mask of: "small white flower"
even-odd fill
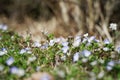
[[[109,28],[113,30],[117,30],[117,24],[115,23],[111,23]]]
[[[42,68],[39,66],[38,66],[36,67],[36,71],[38,71]]]
[[[36,56],[31,56],[33,57],[29,57],[28,60],[28,64],[29,64],[37,59]]]
[[[32,49],[30,47],[26,47],[25,49],[26,51],[30,51]]]
[[[11,36],[11,38],[13,41],[15,37],[13,36]]]
[[[111,71],[113,67],[109,66],[108,66],[105,68],[109,71]]]
[[[79,36],[75,36],[74,40],[77,40],[82,38]]]
[[[103,77],[105,73],[104,71],[101,71],[98,75],[97,77],[100,79],[103,78]]]
[[[109,51],[109,48],[108,47],[104,47],[103,50],[105,51]]]
[[[27,51],[28,54],[31,54],[33,52],[31,51]]]
[[[73,43],[73,47],[78,47],[80,44],[81,40],[80,36],[76,36]]]
[[[93,40],[98,43],[101,41],[97,39]]]
[[[6,54],[7,54],[7,52],[6,48],[2,48],[2,50],[0,50],[0,56],[2,56]]]
[[[81,40],[79,39],[80,40],[75,40],[73,43],[73,47],[78,47],[80,44]]]
[[[97,64],[97,61],[94,61],[90,63],[93,67],[94,66]]]
[[[114,61],[110,61],[109,63],[108,61],[108,66],[109,66],[113,67],[115,64],[115,62]]]
[[[55,44],[54,40],[50,40],[49,45],[52,46]]]
[[[116,50],[120,55],[120,48],[119,46]]]
[[[69,49],[69,47],[68,46],[64,46],[62,49],[63,53],[67,53]]]
[[[88,42],[90,43],[94,40],[95,40],[96,37],[94,36],[90,36],[92,37],[88,38]]]
[[[110,41],[107,39],[105,39],[104,42],[104,44],[110,44]]]
[[[0,51],[0,56],[2,56],[6,54],[6,52],[2,51]]]
[[[8,26],[4,24],[1,24],[0,27],[1,30],[6,31],[8,28]]]
[[[67,42],[62,42],[62,46],[68,46],[69,43]]]
[[[14,60],[13,56],[12,58],[11,56],[6,62],[7,65],[9,66],[13,64]]]
[[[58,70],[57,73],[60,77],[64,78],[65,76],[65,72],[61,70]]]
[[[99,58],[99,61],[102,65],[105,61],[101,59],[100,60]]]
[[[40,47],[42,45],[38,42],[34,42],[33,47]]]
[[[85,63],[89,60],[86,58],[82,58],[82,62]]]
[[[23,69],[18,69],[17,74],[19,77],[24,76],[25,72]]]
[[[23,69],[20,69],[16,67],[12,67],[10,70],[11,73],[14,74],[15,74],[20,77],[23,76],[24,76],[25,72]]]
[[[0,65],[0,71],[3,71],[4,70],[4,66],[2,65]]]
[[[61,57],[61,60],[64,61],[66,60],[66,56],[65,55]]]
[[[88,37],[88,33],[87,33],[82,36],[87,37]]]
[[[87,38],[83,38],[82,43],[87,42],[88,39]]]
[[[83,50],[82,53],[85,57],[89,57],[91,54],[91,52],[87,50]]]
[[[75,62],[79,60],[79,54],[81,53],[77,52],[76,52],[73,57],[73,62]]]
[[[54,39],[55,43],[59,43],[60,42],[60,38],[56,38]]]
[[[20,52],[20,54],[23,54],[27,52],[27,50],[25,49],[21,49]]]
[[[48,43],[44,44],[39,48],[43,49],[47,49],[48,48],[48,44],[46,44]]]
[[[89,41],[86,45],[86,46],[90,46],[91,44]]]
[[[13,74],[16,74],[18,72],[18,68],[14,66],[15,67],[10,68],[10,72]]]

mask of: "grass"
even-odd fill
[[[120,71],[119,73],[120,67],[120,49],[115,50],[114,44],[108,41],[109,40],[101,41],[97,39],[93,36],[80,36],[64,38],[56,38],[51,34],[47,35],[48,39],[46,42],[39,43],[37,42],[33,42],[29,36],[25,39],[22,38],[22,37],[15,33],[11,31],[5,30],[7,31],[0,30],[0,80],[27,80],[27,78],[32,78],[31,75],[38,72],[45,72],[47,73],[55,79],[53,80],[96,80],[94,79],[101,80],[119,80],[120,78]],[[39,80],[43,80],[45,79],[41,79]],[[49,80],[51,79],[47,79],[45,80]]]

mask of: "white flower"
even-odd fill
[[[14,74],[15,74],[20,77],[23,76],[24,76],[25,72],[23,69],[20,69],[16,67],[12,67],[10,70],[11,73]]]
[[[89,60],[86,58],[82,58],[82,62],[85,63]]]
[[[0,29],[4,31],[8,29],[8,26],[4,24],[1,24],[0,27]]]
[[[65,55],[61,57],[61,60],[64,61],[66,60],[66,56]]]
[[[87,37],[88,37],[88,33],[87,33],[82,36]]]
[[[93,67],[94,66],[97,64],[97,61],[94,61],[90,63]]]
[[[99,43],[100,41],[101,40],[95,39],[94,41]]]
[[[111,71],[113,67],[109,66],[108,66],[105,68],[109,71]]]
[[[54,40],[50,40],[49,45],[52,46],[55,44]]]
[[[39,66],[38,66],[36,67],[36,71],[38,71],[42,68]]]
[[[0,65],[0,71],[3,71],[4,70],[4,66],[2,65]]]
[[[88,39],[87,38],[83,38],[82,43],[87,42]]]
[[[91,52],[87,50],[83,50],[82,53],[85,57],[89,57],[91,54]]]
[[[62,46],[68,46],[69,43],[67,42],[62,42]]]
[[[58,70],[57,73],[60,77],[64,78],[65,76],[65,72],[61,70]]]
[[[56,38],[54,39],[55,43],[59,43],[60,42],[60,38]]]
[[[42,45],[38,42],[34,42],[33,47],[40,47]]]
[[[47,49],[49,45],[48,43],[44,43],[40,48],[43,49]]]
[[[120,52],[120,48],[119,46],[116,50],[119,54]]]
[[[90,36],[92,37],[88,38],[88,42],[91,43],[94,39],[95,41],[95,36]]]
[[[103,78],[103,77],[105,73],[104,71],[101,71],[98,75],[97,77],[100,79]]]
[[[7,65],[9,66],[13,64],[14,60],[13,56],[12,58],[11,56],[6,62]]]
[[[28,47],[25,48],[26,51],[30,51],[32,49]]]
[[[31,51],[27,51],[28,54],[31,54],[33,52]]]
[[[25,48],[20,50],[20,54],[22,54],[26,53],[31,54],[32,53],[31,48],[27,47]]]
[[[75,36],[74,40],[77,40],[82,38],[79,36]]]
[[[66,52],[70,49],[69,48],[68,46],[64,46],[62,49],[63,53],[68,53]]]
[[[114,61],[110,61],[110,63],[109,61],[106,68],[108,71],[112,70],[113,66],[114,68],[115,62]]]
[[[113,67],[115,64],[115,62],[114,61],[110,61],[109,63],[108,61],[108,66],[109,66]]]
[[[0,56],[2,56],[6,54],[6,52],[2,51],[0,51]]]
[[[79,60],[79,54],[81,53],[77,52],[76,52],[73,57],[73,62],[75,62]]]
[[[20,54],[26,53],[28,51],[25,49],[21,49],[20,52]]]
[[[29,57],[28,60],[28,64],[29,64],[37,59],[36,56],[31,56],[33,57]]]
[[[74,40],[73,45],[74,47],[78,47],[80,44],[81,40],[80,36],[76,36]]]
[[[16,74],[18,70],[18,68],[14,66],[15,67],[10,68],[10,72],[13,74]]]
[[[107,39],[105,39],[104,42],[104,44],[110,44],[110,41]]]
[[[18,69],[17,74],[17,75],[21,77],[22,76],[24,76],[25,72],[23,69]]]
[[[2,48],[2,50],[0,52],[0,56],[2,56],[6,54],[7,54],[7,52],[6,48]]]
[[[117,30],[117,24],[115,23],[111,23],[109,28],[113,30]]]
[[[105,51],[109,51],[109,48],[108,47],[104,47],[103,50]]]
[[[105,61],[101,59],[100,60],[99,58],[99,61],[102,65]]]

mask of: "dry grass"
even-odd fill
[[[36,20],[38,21],[32,19],[27,16],[26,15],[24,10],[25,4],[23,8],[21,4],[17,5],[17,8],[19,8],[20,7],[20,10],[18,13],[19,13],[18,16],[12,15],[14,17],[3,19],[2,17],[0,22],[2,23],[6,23],[9,27],[9,29],[11,29],[17,32],[25,37],[29,34],[32,34],[32,39],[35,40],[39,41],[44,40],[44,36],[41,31],[47,31],[50,33],[56,34],[54,35],[57,36],[66,36],[64,37],[71,35],[80,35],[88,32],[91,35],[97,35],[104,37],[102,38],[107,37],[111,42],[112,40],[112,36],[110,35],[108,27],[109,27],[109,23],[112,22],[111,16],[114,15],[113,12],[114,8],[119,1],[119,0],[116,1],[112,0],[106,0],[108,1],[101,0],[97,0],[93,1],[89,0],[67,0],[59,1],[61,0],[55,1],[54,0],[47,2],[45,5],[46,0],[42,2],[44,4],[41,10],[45,10],[46,13],[46,11],[49,13],[47,13],[40,18],[40,20]],[[20,17],[21,16],[21,18],[24,17],[24,21],[20,23],[16,21],[17,18],[19,22]],[[45,7],[47,6],[53,11],[52,17],[50,11]],[[48,20],[44,20],[46,19],[51,16]],[[53,3],[57,3],[53,5],[52,5]],[[43,11],[43,13],[41,12],[43,15],[44,13]],[[20,14],[21,12],[21,15],[19,15]],[[23,10],[23,14],[22,12]],[[25,17],[24,15],[25,13]],[[85,4],[87,5],[84,5]],[[44,8],[46,9],[43,9]],[[46,15],[47,14],[49,15]]]

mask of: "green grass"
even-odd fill
[[[0,38],[1,36],[0,43],[0,80],[22,80],[26,78],[29,78],[33,73],[38,72],[46,72],[50,74],[54,77],[55,80],[88,80],[94,78],[98,80],[119,80],[120,78],[120,71],[119,73],[120,67],[120,55],[115,49],[113,43],[106,44],[103,42],[97,42],[95,38],[91,41],[89,42],[87,41],[91,39],[88,37],[86,37],[78,38],[82,40],[81,41],[79,46],[73,46],[74,38],[68,38],[65,40],[61,39],[61,40],[57,42],[52,34],[48,35],[47,34],[48,39],[46,42],[42,43],[39,43],[42,45],[38,47],[32,44],[35,44],[31,39],[30,37],[23,39],[22,37],[15,33],[11,31],[2,31],[1,29],[0,34]],[[24,72],[21,76],[20,73],[11,73],[11,71],[10,71],[12,67],[16,67],[25,71]],[[14,60],[9,66],[6,62],[11,56]],[[66,51],[66,46],[69,47],[67,51],[65,52],[63,52],[64,48]],[[20,52],[22,49],[26,51],[23,53]],[[103,50],[103,48],[107,48],[108,49],[107,51]],[[84,40],[82,39],[88,39],[84,42],[81,42]],[[36,71],[37,67],[40,67],[40,69]],[[107,67],[112,68],[109,70],[107,70]],[[52,46],[51,44],[50,46],[50,41],[53,40],[53,42],[51,42]],[[63,41],[64,43],[66,45],[63,45]],[[78,56],[76,53],[76,52],[78,52]],[[2,53],[6,53],[4,54],[2,56]],[[76,61],[73,60],[76,58],[76,60]],[[90,55],[88,55],[89,53],[90,51]],[[31,61],[28,59],[32,59]],[[86,52],[86,51],[87,50],[89,52]],[[76,57],[75,58],[75,53],[76,55]],[[27,51],[26,49],[27,47]]]

